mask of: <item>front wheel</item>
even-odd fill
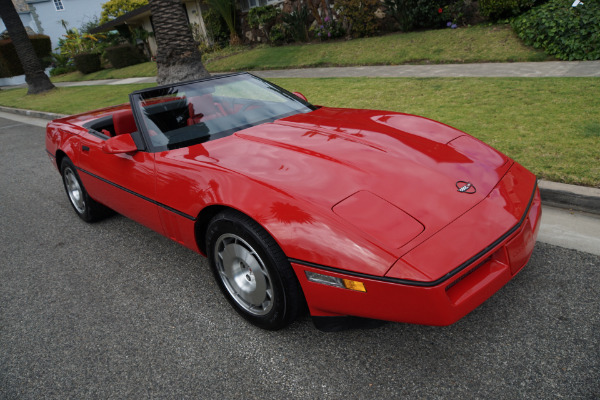
[[[245,215],[232,211],[227,211],[219,214],[212,219],[209,225],[206,237],[206,246],[208,258],[216,280],[225,296],[239,314],[255,325],[265,329],[274,330],[283,328],[296,318],[301,304],[301,291],[295,275],[284,253],[270,235],[257,223]]]

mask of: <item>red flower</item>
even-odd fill
[[[443,11],[443,9],[441,8],[440,9],[439,7],[438,12],[440,15]]]

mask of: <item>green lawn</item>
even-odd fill
[[[470,133],[506,153],[536,173],[538,177],[555,181],[600,187],[600,78],[336,78],[296,79],[276,79],[272,81],[291,91],[301,91],[314,104],[342,107],[383,109],[418,114],[441,121]],[[50,93],[36,96],[25,96],[25,89],[0,90],[0,105],[64,113],[75,113],[119,103],[126,102],[128,92],[151,85],[133,85],[72,87],[58,89]]]
[[[265,46],[220,58],[214,57],[205,64],[210,72],[308,67],[337,66],[417,64],[535,61],[541,61],[550,59],[543,52],[523,45],[508,25],[497,26],[475,26],[470,28],[433,30],[420,32],[400,33],[376,37],[343,41],[272,47]]]
[[[476,26],[467,28],[434,30],[421,32],[401,33],[369,38],[341,41],[272,47],[266,46],[259,46],[253,49],[242,47],[222,49],[222,51],[203,55],[206,68],[211,72],[329,66],[420,64],[534,61],[541,61],[549,59],[543,52],[523,45],[507,24],[496,26]],[[52,82],[58,82],[156,76],[156,65],[153,61],[120,69],[108,69],[85,75],[79,72],[70,73],[52,78]]]
[[[156,76],[157,73],[156,62],[148,62],[130,66],[119,69],[106,69],[92,73],[86,75],[78,71],[57,76],[51,78],[52,82],[72,82],[88,80],[117,79],[123,79],[135,77],[149,77]]]
[[[63,114],[75,114],[91,110],[129,102],[128,95],[133,91],[154,85],[150,84],[132,84],[130,85],[114,85],[80,86],[56,88],[49,92],[36,95],[26,95],[26,89],[12,89],[0,91],[0,105],[4,106],[49,112]]]
[[[381,109],[411,113],[428,117],[456,127],[479,138],[509,155],[536,173],[538,177],[554,181],[600,187],[600,88],[600,79],[596,78],[371,78],[349,79],[342,78],[296,79],[277,79],[272,81],[292,91],[300,91],[314,104],[344,107]]]

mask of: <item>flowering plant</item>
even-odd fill
[[[99,39],[103,39],[107,36],[100,34],[92,35],[92,34],[80,32],[77,28],[72,28],[66,29],[66,33],[63,37],[59,39],[59,47],[61,54],[65,54],[74,57],[79,54],[86,53],[95,53],[99,51]]]
[[[477,0],[461,0],[448,4],[443,7],[443,12],[441,15],[442,19],[448,28],[455,29],[459,26],[465,26],[482,22],[479,12],[478,4]]]
[[[323,25],[316,25],[313,29],[315,36],[319,38],[321,41],[339,37],[343,36],[344,32],[340,24],[326,16],[323,21]]]

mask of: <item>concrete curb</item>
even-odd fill
[[[46,120],[52,120],[60,118],[66,115],[53,113],[37,111],[1,106],[0,107],[0,111],[10,113],[27,116],[28,117],[38,118]]]
[[[548,205],[591,213],[600,214],[600,189],[596,188],[573,185],[541,180],[538,183],[543,203]]]
[[[600,215],[600,189],[554,182],[550,181],[540,180],[538,183],[543,203],[549,205],[569,209],[577,210]],[[52,113],[22,109],[0,106],[0,111],[47,120],[51,120],[63,117],[65,115]]]

